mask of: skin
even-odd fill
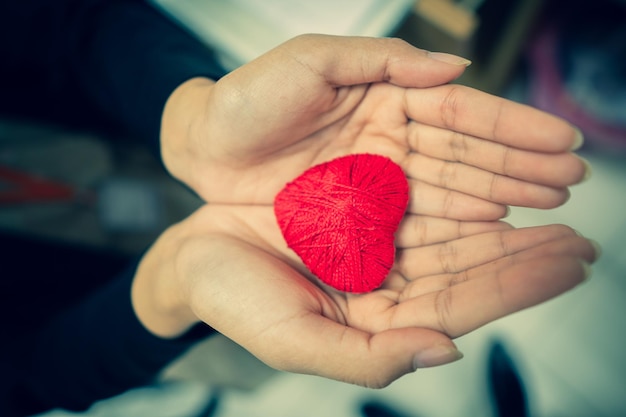
[[[517,230],[498,220],[507,214],[507,204],[550,209],[566,202],[569,187],[589,175],[586,163],[571,152],[582,140],[578,131],[564,121],[537,110],[449,82],[460,76],[468,62],[456,56],[424,52],[398,40],[307,35],[291,40],[216,82],[198,77],[186,82],[173,93],[164,109],[161,140],[163,160],[169,172],[199,194],[208,203],[185,220],[167,229],[142,259],[133,284],[132,299],[137,316],[147,329],[164,339],[179,336],[197,322],[205,322],[275,368],[313,374],[370,387],[381,387],[418,368],[445,364],[461,358],[452,340],[496,319],[553,298],[583,281],[597,255],[594,245],[566,226],[556,225]],[[273,216],[272,200],[285,183],[313,165],[356,152],[378,153],[390,157],[404,169],[410,184],[410,205],[396,236],[397,262],[381,289],[361,295],[340,293],[319,283],[286,246]]]
[[[446,84],[459,76],[466,67],[433,59],[425,52],[396,39],[349,38],[310,35],[294,39],[226,76],[217,83],[204,79],[191,80],[175,92],[166,105],[162,127],[162,153],[164,162],[171,174],[194,189],[204,200],[211,203],[270,204],[284,184],[311,166],[351,153],[368,152],[388,156],[402,166],[410,179],[414,198],[437,205],[446,202],[447,216],[466,219],[492,220],[504,216],[506,204],[551,208],[562,204],[568,197],[566,187],[580,181],[585,175],[586,165],[569,151],[579,145],[579,132],[566,122],[543,112],[462,86]],[[431,215],[441,215],[441,207],[431,207]]]
[[[238,343],[272,367],[287,371],[313,374],[374,388],[384,387],[401,376],[419,368],[445,364],[461,358],[452,340],[499,318],[553,298],[583,282],[588,274],[588,266],[597,256],[593,244],[565,226],[557,225],[517,230],[498,222],[485,224],[450,221],[444,230],[417,241],[410,228],[402,228],[397,239],[413,243],[398,246],[398,260],[382,288],[366,294],[346,294],[327,287],[308,274],[295,255],[288,250],[274,222],[271,207],[206,205],[184,221],[168,229],[148,252],[140,264],[133,288],[133,297],[138,317],[152,332],[162,337],[175,337],[185,332],[191,325],[202,321]]]

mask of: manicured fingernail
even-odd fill
[[[445,345],[438,345],[416,354],[413,360],[413,365],[415,370],[422,368],[432,367],[449,363],[459,360],[463,357],[463,354],[453,346]]]
[[[579,156],[577,157],[582,161],[585,166],[585,170],[584,175],[580,182],[584,182],[591,178],[592,174],[592,168],[590,162],[585,159]]]
[[[455,65],[464,66],[468,67],[471,63],[471,61],[465,58],[455,55],[447,53],[437,52],[428,52],[428,56],[433,59],[439,61]]]
[[[574,141],[570,149],[572,151],[574,151],[580,149],[584,143],[584,136],[581,130],[575,127],[574,126],[575,132],[575,136]]]

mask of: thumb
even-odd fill
[[[324,35],[304,35],[293,39],[286,44],[286,49],[298,54],[304,65],[316,71],[330,84],[336,86],[346,86],[378,82],[388,82],[403,87],[429,87],[447,83],[459,77],[471,62],[464,58],[451,54],[436,52],[429,52],[415,47],[400,39],[389,38],[348,37]]]
[[[300,323],[300,329],[309,329],[306,333],[300,332],[299,337],[292,339],[298,346],[281,345],[288,351],[283,353],[275,352],[282,362],[269,364],[283,370],[316,375],[372,388],[382,388],[406,374],[421,368],[443,365],[461,359],[462,355],[448,337],[434,330],[418,328],[406,328],[387,330],[373,335],[369,333],[345,326],[321,316],[310,316],[312,323]]]
[[[364,368],[359,376],[370,387],[384,387],[404,375],[422,368],[444,365],[461,359],[463,356],[450,339],[441,333],[429,329],[413,328],[403,328],[388,330],[371,336],[368,343],[369,349],[360,359]]]

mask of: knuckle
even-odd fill
[[[465,282],[469,281],[469,277],[467,271],[461,271],[463,272],[453,274],[450,276],[449,283],[449,287],[450,287],[461,284]]]
[[[450,242],[446,242],[440,246],[438,255],[441,266],[444,273],[454,273],[457,271],[456,264],[456,259],[458,255],[456,245]]]
[[[438,324],[439,329],[444,333],[449,335],[452,334],[450,325],[452,314],[452,309],[453,303],[452,296],[452,292],[449,287],[447,289],[440,291],[435,298],[434,302],[434,306],[436,315],[436,319]]]
[[[491,201],[496,201],[496,197],[498,196],[498,191],[500,183],[500,176],[496,174],[492,173],[489,176],[489,186],[487,192],[487,198]]]
[[[386,38],[381,38],[380,41],[390,50],[403,49],[409,47],[410,45],[409,43],[402,39],[397,37],[390,37]]]
[[[444,218],[450,218],[454,210],[455,204],[456,204],[455,200],[456,200],[454,192],[451,190],[446,190],[443,198],[442,205],[442,212]]]
[[[465,161],[467,159],[466,154],[467,156],[469,146],[468,143],[468,139],[466,135],[462,133],[454,131],[450,131],[450,136],[449,145],[450,149],[452,158],[454,161],[461,162]]]
[[[462,92],[461,87],[457,86],[449,86],[445,95],[440,104],[441,123],[446,128],[454,130],[456,125],[456,120],[459,112]]]
[[[458,178],[458,167],[457,163],[451,162],[443,162],[440,171],[439,177],[441,184],[444,188],[453,188],[457,182]]]

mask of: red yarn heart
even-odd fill
[[[338,290],[357,293],[367,292],[379,287],[387,276],[394,262],[395,255],[394,234],[405,212],[408,201],[408,183],[401,168],[388,158],[369,154],[358,154],[346,156],[312,167],[288,184],[276,195],[274,210],[280,228],[289,247],[296,252],[310,271],[322,281]]]

